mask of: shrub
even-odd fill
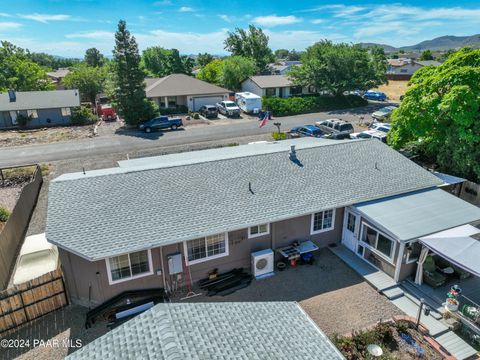
[[[91,112],[90,108],[83,106],[79,106],[81,107],[76,107],[72,109],[71,118],[71,124],[74,125],[78,126],[87,125],[95,123],[98,119],[96,115]]]
[[[273,132],[272,134],[272,138],[275,140],[285,140],[287,138],[287,134],[283,132]]]
[[[193,112],[193,119],[200,119],[200,117],[199,113],[195,112],[194,114]]]
[[[19,114],[16,120],[20,127],[25,128],[31,120],[32,118],[28,116],[22,115],[24,114]]]
[[[274,116],[284,116],[291,115],[314,112],[327,111],[364,106],[368,104],[366,100],[356,95],[336,96],[315,95],[313,96],[308,96],[284,98],[272,97],[264,97],[262,100],[262,106],[272,112]]]
[[[0,222],[6,222],[10,216],[11,212],[6,209],[2,207],[0,207]]]
[[[161,115],[169,115],[182,114],[186,114],[188,113],[188,109],[187,106],[182,105],[175,108],[160,108],[159,111]]]

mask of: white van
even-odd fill
[[[260,112],[262,105],[261,97],[255,94],[248,92],[240,92],[235,94],[236,103],[244,113],[252,113],[256,114]]]

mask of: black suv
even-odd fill
[[[205,117],[208,118],[217,118],[218,116],[218,111],[215,105],[204,105],[199,109],[199,113]]]

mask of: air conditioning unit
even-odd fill
[[[263,250],[251,253],[251,259],[252,273],[256,279],[260,279],[266,277],[274,275],[274,252],[270,249]]]

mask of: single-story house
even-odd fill
[[[280,62],[272,63],[268,64],[267,67],[271,75],[286,75],[291,71],[293,67],[297,66],[301,66],[301,61],[278,61]]]
[[[289,246],[294,240],[310,240],[319,247],[342,243],[363,259],[382,269],[396,281],[414,273],[414,255],[407,256],[406,247],[411,248],[419,237],[480,219],[480,209],[438,188],[443,181],[378,140],[336,140],[303,138],[272,143],[261,143],[120,161],[119,167],[61,175],[50,183],[46,239],[58,247],[67,287],[72,301],[86,305],[101,303],[126,290],[157,287],[170,288],[173,280],[185,276],[186,267],[194,282],[206,277],[214,269],[223,272],[238,268],[250,269],[252,252]],[[176,254],[181,254],[181,270],[169,264]]]
[[[52,91],[29,91],[23,92],[9,91],[4,93],[0,93],[0,129],[5,129],[19,127],[17,120],[19,115],[28,116],[31,120],[27,123],[27,127],[34,127],[58,125],[64,125],[70,123],[71,112],[72,108],[80,106],[80,96],[78,90],[56,90]]]
[[[159,304],[123,324],[101,337],[67,356],[68,360],[163,359],[285,359],[340,360],[345,359],[340,352],[296,302],[245,302],[239,303],[165,303]]]
[[[415,71],[424,66],[438,66],[442,64],[437,61],[432,60],[428,61],[423,61],[415,60],[407,58],[399,58],[397,59],[388,59],[387,74],[388,78],[393,80],[398,79],[408,79],[412,76]]]
[[[191,111],[197,111],[204,105],[213,105],[218,102],[229,99],[230,91],[226,89],[184,74],[173,74],[160,78],[145,78],[146,88],[146,97],[156,102],[160,108],[175,108],[181,106],[186,106]]]
[[[314,86],[305,87],[294,85],[292,81],[285,75],[259,75],[257,76],[252,76],[242,82],[242,92],[250,92],[260,96],[276,96],[282,98],[287,98],[291,96],[296,96],[306,94],[311,94],[316,93]]]
[[[51,83],[55,85],[56,90],[61,90],[65,89],[65,87],[63,83],[63,79],[71,72],[68,68],[60,68],[53,71],[47,73],[48,78],[50,79]]]

